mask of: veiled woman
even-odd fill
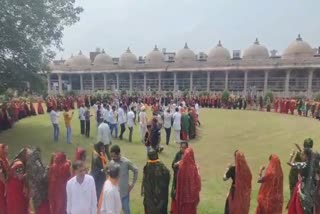
[[[108,162],[108,159],[105,151],[105,147],[103,143],[102,142],[98,142],[100,143],[95,144],[92,156],[91,173],[95,181],[97,198],[100,198],[100,196],[105,180],[106,182],[106,177],[105,170],[107,166]]]
[[[66,154],[62,152],[59,152],[55,154],[54,153],[53,162],[49,169],[49,198],[50,210],[50,214],[65,214],[66,212],[67,199],[66,186],[68,180],[70,179],[71,175],[71,164],[70,160],[67,159]]]
[[[197,214],[197,207],[199,202],[200,202],[201,180],[197,166],[195,162],[194,154],[193,149],[189,147],[185,151],[182,159],[179,164],[179,170],[177,180],[176,198],[177,208],[177,214]]]
[[[148,152],[148,160],[143,170],[143,178],[141,190],[141,194],[145,197],[144,198],[143,202],[145,210],[145,214],[168,214],[168,197],[170,178],[170,172],[168,168],[160,161],[158,155],[158,151],[152,150]]]
[[[314,199],[316,188],[316,169],[314,156],[312,150],[306,147],[302,153],[302,158],[303,162],[288,163],[294,168],[297,168],[299,171],[299,181],[296,187],[291,200],[288,212],[290,214],[313,214],[315,203]]]
[[[251,191],[251,187],[252,175],[249,167],[246,161],[244,154],[236,150],[234,154],[235,158],[235,166],[229,166],[223,178],[224,182],[231,178],[232,180],[232,184],[225,206],[225,214],[248,214],[250,207]]]
[[[258,182],[261,183],[260,189],[258,197],[258,206],[256,210],[256,214],[270,214],[268,213],[277,214],[282,214],[283,204],[283,172],[281,166],[280,158],[276,155],[271,155],[269,159],[270,162],[267,168],[266,172],[264,176],[262,174],[266,167],[261,167]]]
[[[8,155],[8,146],[4,144],[0,144],[0,214],[5,214],[6,208],[6,186],[8,177],[9,169],[9,162],[7,157]]]

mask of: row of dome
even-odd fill
[[[314,51],[311,47],[307,42],[303,41],[300,35],[298,35],[298,38],[293,42],[288,47],[284,52],[282,56],[283,60],[284,59],[309,58],[314,56]],[[269,52],[267,48],[259,43],[257,38],[253,45],[252,45],[244,51],[243,60],[256,60],[265,59],[269,58]],[[208,62],[226,60],[230,60],[231,56],[229,50],[223,47],[220,40],[216,47],[211,50],[208,55],[207,60]],[[190,49],[188,47],[187,42],[182,50],[177,52],[176,56],[174,61],[177,63],[186,61],[187,62],[191,62],[196,61],[196,54]],[[78,56],[72,56],[64,63],[66,66],[77,67],[89,66],[91,63],[90,59],[84,55],[80,52]],[[154,50],[149,53],[146,57],[145,64],[160,64],[164,62],[164,54],[155,46]],[[131,65],[137,63],[137,58],[131,51],[129,47],[120,57],[119,62],[119,66]],[[114,64],[114,63],[111,57],[103,51],[96,56],[94,60],[93,65],[98,66],[105,66]]]

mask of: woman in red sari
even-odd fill
[[[37,115],[34,105],[30,100],[30,115],[33,116]]]
[[[50,167],[49,170],[49,196],[50,210],[50,214],[65,214],[66,212],[66,205],[67,201],[66,190],[66,185],[71,176],[71,163],[66,157],[65,153],[61,152],[54,154],[54,159],[53,163]]]
[[[184,153],[183,159],[179,162],[179,169],[177,181],[176,197],[177,209],[177,214],[197,214],[197,207],[200,200],[200,196],[199,196],[201,189],[201,179],[194,157],[194,153],[192,148],[187,148]]]
[[[27,149],[23,149],[19,154],[14,160],[10,167],[9,172],[9,178],[7,184],[7,213],[10,214],[28,214],[29,203],[29,199],[28,192],[26,187],[25,174],[25,164]]]
[[[7,157],[8,155],[8,146],[4,144],[0,144],[0,214],[5,214],[6,208],[6,185],[8,177],[9,169],[9,162]]]
[[[224,182],[230,178],[233,180],[228,197],[226,201],[225,209],[224,214],[248,214],[250,207],[251,191],[251,187],[252,175],[249,167],[246,161],[244,154],[238,151],[235,151],[235,166],[229,166],[223,178]]]
[[[40,99],[37,104],[37,110],[38,114],[44,114],[43,105],[42,107],[42,102]]]
[[[264,171],[265,167],[261,167],[260,173],[260,177],[258,181],[261,185],[258,197],[258,206],[256,210],[256,214],[266,214],[270,213],[275,214],[282,214],[283,206],[283,172],[281,166],[280,158],[276,155],[271,155],[269,159],[270,161],[269,165],[264,176],[262,176],[262,172]]]
[[[76,160],[80,160],[84,162],[86,161],[86,150],[84,148],[78,147],[76,150],[76,156],[75,160],[78,161]]]

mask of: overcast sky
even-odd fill
[[[243,50],[254,42],[255,38],[259,38],[260,43],[265,45],[269,50],[276,49],[280,53],[301,33],[302,38],[313,47],[320,46],[320,0],[78,0],[77,4],[81,5],[84,9],[79,22],[73,26],[65,30],[63,41],[64,52],[58,53],[57,58],[67,58],[72,54],[76,54],[81,50],[86,55],[98,47],[104,48],[107,53],[113,57],[117,57],[129,47],[138,56],[143,56],[152,50],[155,44],[160,48],[165,48],[169,51],[176,51],[182,48],[185,42],[197,53],[201,51],[207,52],[221,40],[224,46],[231,50],[239,49]]]

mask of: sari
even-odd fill
[[[262,179],[262,183],[260,189],[258,197],[258,206],[256,210],[256,214],[270,214],[268,213],[277,214],[282,214],[283,204],[283,172],[281,166],[280,158],[276,155],[272,155],[269,165],[266,171],[265,175]]]
[[[71,168],[71,162],[67,159],[65,154],[61,152],[54,154],[54,159],[52,164],[49,169],[49,196],[50,214],[66,214],[67,199],[66,186],[68,180],[70,179],[71,175],[70,166]]]
[[[233,193],[228,195],[227,203],[228,205],[228,211],[224,213],[233,214],[248,214],[249,212],[250,207],[251,191],[251,187],[252,175],[249,167],[246,161],[244,154],[238,151],[235,156],[235,174],[234,189],[232,189]]]
[[[18,159],[16,159],[12,164],[9,171],[9,178],[7,184],[7,213],[14,214],[28,214],[29,202],[28,192],[26,187],[26,183],[24,177],[20,177],[25,174],[25,167],[22,161]]]
[[[8,178],[9,166],[9,162],[7,158],[7,154],[5,153],[5,149],[6,145],[2,144],[0,144],[0,175],[2,175],[4,180],[5,181],[0,180],[0,214],[4,214],[6,210],[6,195],[5,197],[6,191],[6,182]]]
[[[190,140],[189,139],[189,129],[190,125],[188,112],[187,114],[186,112],[182,114],[181,121],[181,140],[186,141]]]
[[[183,158],[179,164],[179,169],[177,181],[176,199],[177,203],[177,214],[197,214],[197,207],[200,200],[201,183],[201,179],[194,157],[194,153],[192,148],[187,148],[184,153]]]
[[[156,150],[154,151],[156,158],[150,158],[144,168],[143,172],[142,191],[144,196],[143,202],[145,210],[145,214],[166,214],[168,213],[167,209],[168,205],[168,194],[169,190],[168,189],[170,181],[170,172],[166,166],[158,159]]]
[[[42,101],[38,101],[37,108],[38,115],[39,114],[44,114],[43,106],[42,105]]]

